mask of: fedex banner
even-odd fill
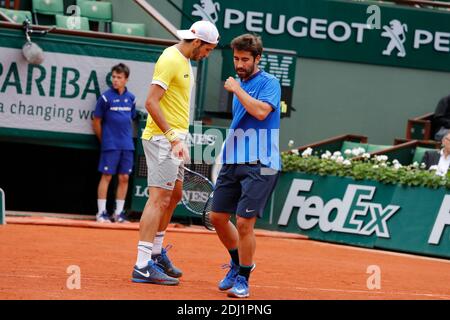
[[[264,219],[259,222],[259,227],[303,234],[312,239],[406,252],[450,258],[450,191],[444,188],[435,189],[389,185],[367,180],[362,181],[332,176],[318,176],[299,173],[283,173],[274,192],[271,204],[266,210]]]

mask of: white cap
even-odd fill
[[[184,40],[195,39],[199,39],[205,42],[212,44],[217,44],[219,41],[219,33],[215,25],[209,21],[203,21],[198,21],[192,24],[189,30],[177,30],[177,34],[179,38]]]

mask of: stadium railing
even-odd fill
[[[321,154],[327,151],[333,152],[337,151],[341,151],[343,146],[345,142],[362,143],[362,144],[367,143],[367,136],[349,134],[342,135],[333,137],[313,143],[302,146],[297,148],[300,154],[308,148],[312,148],[316,152]]]

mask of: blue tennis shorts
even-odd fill
[[[130,175],[132,171],[134,158],[134,151],[130,150],[109,150],[105,151],[102,151],[101,154],[98,169],[101,173],[113,175],[117,173]]]
[[[280,173],[270,169],[259,163],[253,164],[224,164],[217,179],[213,198],[212,211],[222,213],[236,214],[241,217],[246,218],[251,218],[255,217],[262,218],[265,207],[276,185]],[[271,170],[271,174],[267,174],[267,170]]]

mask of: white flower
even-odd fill
[[[343,165],[346,166],[350,166],[351,165],[351,161],[347,159],[348,160],[343,161]]]
[[[293,140],[289,140],[288,145],[290,147],[292,147],[294,145],[294,141]]]
[[[430,167],[429,170],[430,171],[435,171],[439,168],[438,167],[437,165],[434,165]]]
[[[362,156],[363,158],[367,160],[371,158],[369,157],[371,157],[369,153],[364,153]]]
[[[330,159],[334,161],[337,159],[337,156],[333,155],[333,157],[332,155]]]
[[[342,155],[343,154],[339,151],[335,151],[333,154],[333,156],[334,156],[338,157]]]
[[[393,164],[395,165],[400,163],[399,162],[397,159],[394,159],[392,163]]]
[[[313,149],[309,147],[307,149],[303,151],[302,156],[303,157],[305,158],[311,156],[313,151]]]
[[[384,162],[388,160],[388,157],[385,155],[378,155],[380,156],[376,156],[375,158],[377,162]]]
[[[352,149],[352,153],[354,156],[358,156],[366,152],[366,150],[364,148],[360,147]]]
[[[348,156],[352,154],[352,150],[348,149],[347,148],[344,152],[344,154]]]
[[[292,149],[291,152],[296,155],[299,155],[299,150],[297,149]]]
[[[416,161],[411,165],[415,168],[418,168],[419,167],[419,163]]]
[[[385,168],[387,167],[387,164],[385,162],[381,162],[380,165],[380,167]]]
[[[422,162],[420,165],[421,170],[422,169],[425,169],[426,168],[426,164]]]
[[[324,159],[330,159],[331,155],[332,156],[331,152],[327,150],[324,154],[322,154],[321,158]]]
[[[375,165],[371,168],[376,169],[380,168],[379,167],[378,165]]]
[[[340,156],[339,155],[336,159],[336,162],[339,163],[343,163],[344,161],[344,157]]]
[[[396,170],[397,170],[403,167],[402,166],[401,164],[397,162],[398,163],[395,163],[393,167],[395,171]]]

